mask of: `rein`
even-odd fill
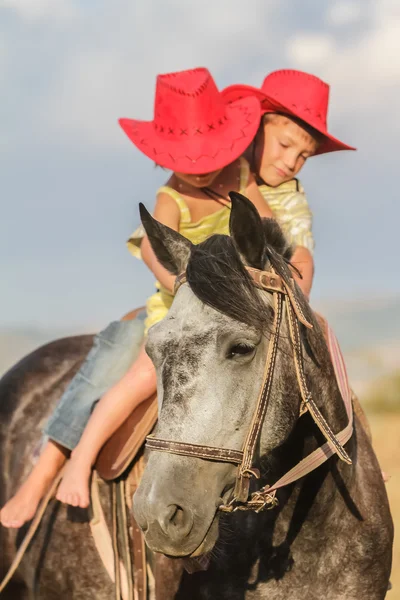
[[[328,331],[328,344],[332,355],[336,358],[334,365],[337,378],[348,417],[348,423],[344,429],[337,434],[333,432],[318,408],[307,386],[303,365],[302,347],[299,322],[309,329],[313,327],[306,318],[296,298],[292,285],[288,284],[275,271],[263,271],[253,268],[245,267],[253,280],[255,286],[272,294],[274,306],[274,319],[261,386],[252,420],[242,450],[238,450],[160,439],[151,435],[147,437],[146,447],[151,450],[199,458],[207,460],[237,464],[238,468],[233,496],[229,503],[220,505],[219,510],[226,512],[234,512],[238,510],[252,510],[259,512],[277,505],[276,492],[281,487],[291,484],[314,470],[334,454],[348,464],[353,463],[343,447],[353,434],[353,417],[350,391],[344,383],[346,379],[344,367],[336,341],[332,333]],[[286,310],[297,380],[302,398],[302,403],[299,416],[308,411],[327,441],[320,447],[312,452],[272,485],[266,485],[249,496],[251,477],[260,478],[259,471],[253,465],[255,451],[265,417],[270,397],[282,318],[284,309]],[[184,273],[176,278],[174,294],[186,280]]]

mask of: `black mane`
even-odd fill
[[[192,247],[190,258],[186,270],[187,281],[195,295],[204,303],[236,320],[258,329],[263,329],[266,323],[271,317],[271,312],[267,311],[243,263],[231,237],[224,235],[213,235],[205,241]]]
[[[199,244],[192,247],[186,271],[187,280],[194,294],[204,303],[234,319],[244,323],[259,330],[264,330],[267,324],[271,319],[271,310],[263,302],[259,292],[248,273],[244,263],[231,236],[216,234]],[[289,284],[293,276],[292,271],[298,270],[290,264],[290,259],[293,253],[293,249],[288,243],[278,223],[273,219],[263,219],[265,242],[266,270],[272,266],[277,274]],[[307,302],[298,288],[297,299],[309,321],[314,322],[313,314]]]
[[[263,330],[271,318],[271,312],[262,301],[259,293],[247,271],[240,255],[231,236],[216,234],[192,248],[186,271],[187,280],[195,295],[204,303],[236,320],[244,323],[259,330]],[[287,280],[291,275],[287,262],[292,254],[292,250],[277,223],[271,219],[264,219],[264,231],[269,243],[265,245],[265,254],[271,264],[280,276]]]

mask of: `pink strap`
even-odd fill
[[[351,437],[353,432],[353,415],[351,393],[344,361],[338,342],[335,335],[328,324],[327,329],[328,346],[338,385],[346,410],[348,418],[348,423],[346,427],[336,435],[339,442],[343,445],[347,443]],[[324,444],[302,460],[273,485],[268,488],[268,494],[282,487],[298,480],[311,472],[317,468],[337,452],[331,442],[327,441]]]

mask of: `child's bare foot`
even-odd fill
[[[57,474],[63,465],[66,459],[65,450],[55,442],[49,441],[46,445],[37,463],[27,479],[12,498],[5,504],[0,513],[0,522],[4,527],[19,528],[34,517],[39,503],[49,488]]]
[[[1,510],[0,515],[0,522],[4,527],[15,528],[19,528],[32,519],[35,514],[40,501],[45,494],[52,479],[44,476],[40,478],[32,474],[26,481],[17,492],[5,505]]]
[[[89,464],[78,455],[72,453],[70,461],[67,464],[63,477],[57,492],[56,497],[61,502],[77,507],[85,508],[89,506],[90,501],[89,492],[89,484],[91,473],[91,468]]]

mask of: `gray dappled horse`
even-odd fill
[[[278,492],[279,505],[269,512],[218,514],[218,505],[229,497],[235,481],[236,466],[151,451],[144,479],[135,500],[137,518],[146,532],[149,547],[176,557],[211,552],[208,570],[184,575],[175,587],[168,586],[168,596],[186,600],[207,599],[354,598],[379,599],[385,596],[390,569],[393,530],[387,500],[376,457],[357,419],[354,434],[346,448],[354,463],[350,466],[333,458],[299,483]],[[255,291],[248,283],[241,259],[257,268],[269,268],[268,257],[288,255],[279,230],[269,221],[262,225],[248,202],[233,198],[232,222],[233,244],[225,236],[216,236],[193,251],[182,237],[146,218],[146,225],[158,257],[175,274],[187,268],[189,285],[183,285],[166,320],[152,329],[148,349],[157,367],[161,414],[157,435],[167,439],[240,449],[250,421],[261,380],[273,316],[268,293]],[[25,357],[0,380],[0,504],[10,497],[25,478],[39,445],[42,426],[92,345],[91,335],[55,341]],[[113,597],[113,588],[92,543],[84,513],[53,502],[17,574],[0,598],[54,600],[105,600]],[[260,440],[258,466],[261,472],[260,485],[275,479],[321,442],[321,435],[307,414],[298,420],[300,395],[294,369],[293,354],[283,320],[272,389]],[[314,326],[313,331],[302,330],[306,377],[317,404],[335,432],[342,428],[346,419],[322,333],[300,295],[303,309]],[[0,579],[9,566],[24,532],[0,529]],[[102,497],[107,505],[108,493],[103,486]]]
[[[290,255],[279,227],[272,221],[262,221],[250,201],[232,192],[231,237],[216,235],[196,247],[178,233],[156,222],[142,206],[142,220],[158,260],[173,274],[187,273],[167,317],[150,330],[146,347],[156,367],[160,410],[156,439],[149,442],[151,450],[140,486],[134,497],[134,514],[152,550],[176,557],[191,557],[211,553],[208,570],[184,576],[177,598],[230,600],[257,599],[384,599],[390,574],[393,528],[385,489],[377,459],[357,418],[353,435],[345,447],[353,462],[349,465],[333,457],[300,481],[277,492],[278,506],[258,514],[249,512],[219,513],[219,505],[229,506],[236,481],[237,467],[228,460],[208,460],[192,455],[210,450],[226,456],[227,449],[242,450],[252,422],[267,357],[275,317],[270,294],[255,287],[243,264],[261,270],[272,270],[287,283],[291,278],[286,260]],[[301,398],[288,319],[283,315],[270,395],[256,453],[255,468],[262,474],[256,488],[275,481],[324,440],[308,412],[299,419]],[[295,301],[314,328],[300,327],[306,385],[323,416],[335,433],[343,429],[347,419],[322,331],[299,289],[295,289]]]

